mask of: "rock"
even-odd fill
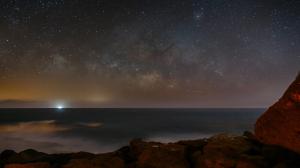
[[[6,160],[13,156],[17,154],[15,151],[11,150],[4,150],[0,155],[0,159],[2,160]]]
[[[260,142],[267,144],[274,145],[278,145],[296,152],[300,154],[300,73],[293,83],[292,83],[282,97],[261,116],[257,121],[255,125],[255,135]]]
[[[146,142],[139,139],[131,141],[129,146],[126,146],[112,153],[100,154],[93,154],[84,152],[60,154],[46,154],[32,150],[28,150],[18,153],[9,150],[3,151],[0,155],[0,168],[88,168],[187,168],[191,167],[196,168],[266,168],[270,167],[281,168],[295,168],[300,167],[300,155],[297,153],[282,147],[274,145],[269,145],[261,143],[249,132],[245,132],[243,136],[236,136],[225,134],[217,135],[207,139],[184,141],[173,143]]]
[[[247,137],[248,139],[253,141],[257,141],[256,137],[255,136],[252,132],[248,131],[244,131],[243,136]]]
[[[5,165],[5,167],[3,168],[50,168],[50,164],[49,163],[45,163],[41,162],[39,163],[35,163],[19,164],[11,164]]]
[[[261,155],[266,159],[269,164],[270,162],[270,168],[271,166],[273,167],[276,165],[291,165],[287,167],[300,167],[300,156],[296,153],[285,148],[280,147],[280,146],[265,145],[262,147],[262,151]],[[295,166],[290,166],[293,165]]]
[[[125,166],[124,161],[120,158],[114,154],[101,154],[97,156],[92,158],[78,159],[73,159],[67,164],[62,167],[64,168],[124,168]]]
[[[40,159],[46,156],[47,156],[47,154],[40,152],[37,151],[32,149],[28,149],[26,150],[25,150],[21,152],[18,154],[21,159],[23,159],[24,162],[32,162]]]
[[[207,145],[204,146],[203,151],[204,152],[195,152],[193,156],[194,160],[195,167],[198,168],[228,168],[235,167],[243,154],[247,153],[252,147],[252,143],[249,142],[245,137],[239,136],[233,136],[225,134],[220,134],[209,139]]]
[[[129,146],[124,146],[126,147],[123,147],[116,151],[116,153],[119,157],[123,159],[126,164],[130,164],[136,161],[136,157],[133,152]]]
[[[18,154],[14,151],[12,150],[4,150],[0,155],[0,168],[2,168],[7,162],[8,164],[9,159],[16,156]]]
[[[5,164],[12,163],[23,163],[36,162],[40,162],[43,158],[47,156],[47,154],[40,152],[38,152],[32,149],[27,149],[29,150],[25,150],[19,153],[13,152],[15,151],[7,150],[3,151],[0,156],[0,164],[1,162]]]
[[[204,146],[207,144],[208,140],[206,139],[202,139],[198,140],[186,140],[177,142],[177,144],[184,145],[187,149],[189,153],[192,153],[196,151],[202,151]]]
[[[185,168],[189,167],[189,164],[186,158],[185,146],[178,144],[173,143],[165,144],[153,142],[144,142],[140,140],[135,140],[130,143],[130,145],[131,149],[135,155],[137,160],[136,163],[136,167],[141,168]]]
[[[86,152],[77,152],[79,153],[74,153],[70,155],[70,158],[73,159],[87,159],[95,157],[95,154],[90,153]]]
[[[268,168],[269,166],[269,164],[265,161],[264,157],[260,156],[252,156],[242,155],[238,161],[236,165],[236,168]]]
[[[51,154],[49,155],[48,155],[38,160],[40,162],[47,162],[52,165],[50,166],[53,168],[61,167],[59,166],[62,165],[63,165],[69,162],[72,158],[73,154]],[[73,158],[78,158],[77,156]]]

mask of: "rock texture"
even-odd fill
[[[184,145],[176,144],[165,144],[153,142],[146,143],[141,140],[135,140],[131,142],[131,148],[136,157],[136,167],[143,168],[184,168],[188,167],[189,164],[185,157],[186,155],[185,147]]]
[[[242,137],[230,136],[225,134],[221,134],[213,137],[209,139],[207,145],[204,146],[202,153],[195,153],[194,156],[196,162],[196,166],[194,166],[198,168],[205,167],[212,167],[216,168],[229,167],[235,167],[239,161],[240,161],[243,156],[244,153],[246,153],[251,150],[253,144],[244,137]]]
[[[255,127],[255,134],[259,141],[266,144],[278,145],[296,152],[300,153],[300,73],[293,83],[292,83],[282,97],[261,116],[257,121]]]
[[[148,142],[138,139],[131,141],[129,146],[126,146],[114,152],[103,154],[94,154],[83,152],[67,154],[48,154],[42,153],[32,150],[26,150],[19,153],[9,150],[3,151],[0,155],[0,168],[267,168],[271,167],[282,168],[300,168],[300,155],[287,149],[276,146],[265,145],[256,140],[254,136],[249,132],[241,136],[234,136],[226,134],[217,135],[207,139],[203,139],[187,141],[181,141],[174,143],[168,143]]]
[[[48,163],[28,163],[26,164],[10,164],[5,166],[5,168],[50,168],[50,164]]]
[[[74,159],[70,160],[70,162],[65,165],[61,166],[64,168],[124,168],[125,166],[123,159],[114,154],[102,154],[94,157],[81,159]]]

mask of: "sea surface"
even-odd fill
[[[95,153],[107,152],[115,150],[129,143],[129,141],[135,138],[142,138],[149,141],[172,142],[187,139],[197,139],[211,136],[215,134],[222,133],[241,134],[247,130],[252,130],[256,119],[266,110],[264,109],[0,109],[0,150],[9,149],[20,151],[31,148],[44,152],[53,153],[72,152],[85,151]]]

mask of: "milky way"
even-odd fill
[[[63,103],[70,107],[265,107],[278,98],[282,91],[296,75],[300,68],[300,2],[296,0],[275,0],[271,1],[251,0],[142,0],[88,0],[1,0],[0,6],[0,107],[51,107],[58,103]]]

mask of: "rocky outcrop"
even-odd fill
[[[189,164],[186,158],[186,148],[184,145],[178,144],[173,143],[165,144],[154,142],[145,142],[141,140],[135,140],[131,142],[130,147],[136,158],[136,167],[143,168],[184,168],[188,167]]]
[[[112,153],[113,154],[103,154],[95,156],[90,158],[79,159],[75,159],[69,160],[71,161],[62,167],[65,168],[124,168],[125,166],[123,159],[119,157]]]
[[[205,145],[202,152],[197,152],[194,154],[195,162],[195,167],[197,168],[208,167],[220,168],[225,167],[234,167],[236,166],[238,162],[243,162],[238,164],[243,164],[244,162],[243,160],[244,154],[247,154],[248,151],[252,150],[253,145],[252,145],[251,141],[249,141],[244,137],[240,136],[240,137],[225,135],[227,134],[220,134],[209,139],[207,145]]]
[[[181,141],[174,143],[168,143],[148,142],[138,139],[131,141],[129,146],[126,146],[112,153],[100,154],[94,154],[83,152],[68,154],[48,154],[42,153],[32,150],[27,150],[19,153],[9,150],[3,151],[0,155],[0,168],[261,168],[278,167],[287,168],[300,167],[300,158],[299,154],[281,147],[263,144],[256,140],[254,136],[249,132],[241,136],[236,136],[224,134],[217,135],[207,139],[203,139],[187,141]]]
[[[28,163],[26,164],[9,164],[4,167],[5,168],[50,168],[50,164],[48,163]]]
[[[266,144],[278,145],[296,152],[300,153],[300,73],[293,83],[292,83],[282,97],[261,116],[257,121],[255,127],[255,134],[259,141]]]
[[[15,151],[7,150],[3,151],[0,156],[1,160],[3,161],[3,160],[8,163],[19,163],[34,162],[38,160],[47,156],[47,154],[33,150],[34,149],[28,149],[19,153],[13,152]]]

